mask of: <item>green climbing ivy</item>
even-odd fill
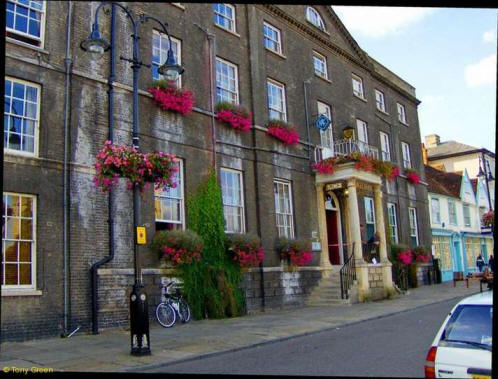
[[[242,279],[240,266],[232,261],[226,253],[223,210],[221,189],[214,172],[211,171],[205,182],[200,184],[195,194],[189,194],[187,202],[189,228],[202,237],[204,244],[201,261],[178,267],[178,272],[183,282],[183,292],[189,303],[194,319],[231,317],[243,314],[244,310],[244,297],[239,285]]]

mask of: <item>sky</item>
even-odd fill
[[[416,88],[416,96],[422,102],[418,107],[418,112],[422,143],[425,135],[438,134],[442,142],[452,140],[495,152],[496,117],[497,41],[498,9],[394,7],[332,6],[334,10],[358,44],[366,53]]]

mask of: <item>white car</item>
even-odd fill
[[[489,290],[484,292],[468,297],[456,304],[444,321],[433,342],[427,355],[425,366],[425,378],[458,378],[491,379],[492,345],[493,290]]]

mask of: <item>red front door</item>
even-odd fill
[[[332,265],[340,265],[339,244],[338,234],[337,215],[337,211],[330,210],[326,210],[327,232],[328,242],[329,260]]]

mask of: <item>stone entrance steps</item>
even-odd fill
[[[355,302],[357,302],[357,292],[356,288],[357,286],[356,281],[349,290],[349,299],[341,299],[340,267],[334,267],[329,276],[321,279],[318,285],[312,291],[306,302],[309,306],[323,306],[335,304],[341,304],[350,305]]]

